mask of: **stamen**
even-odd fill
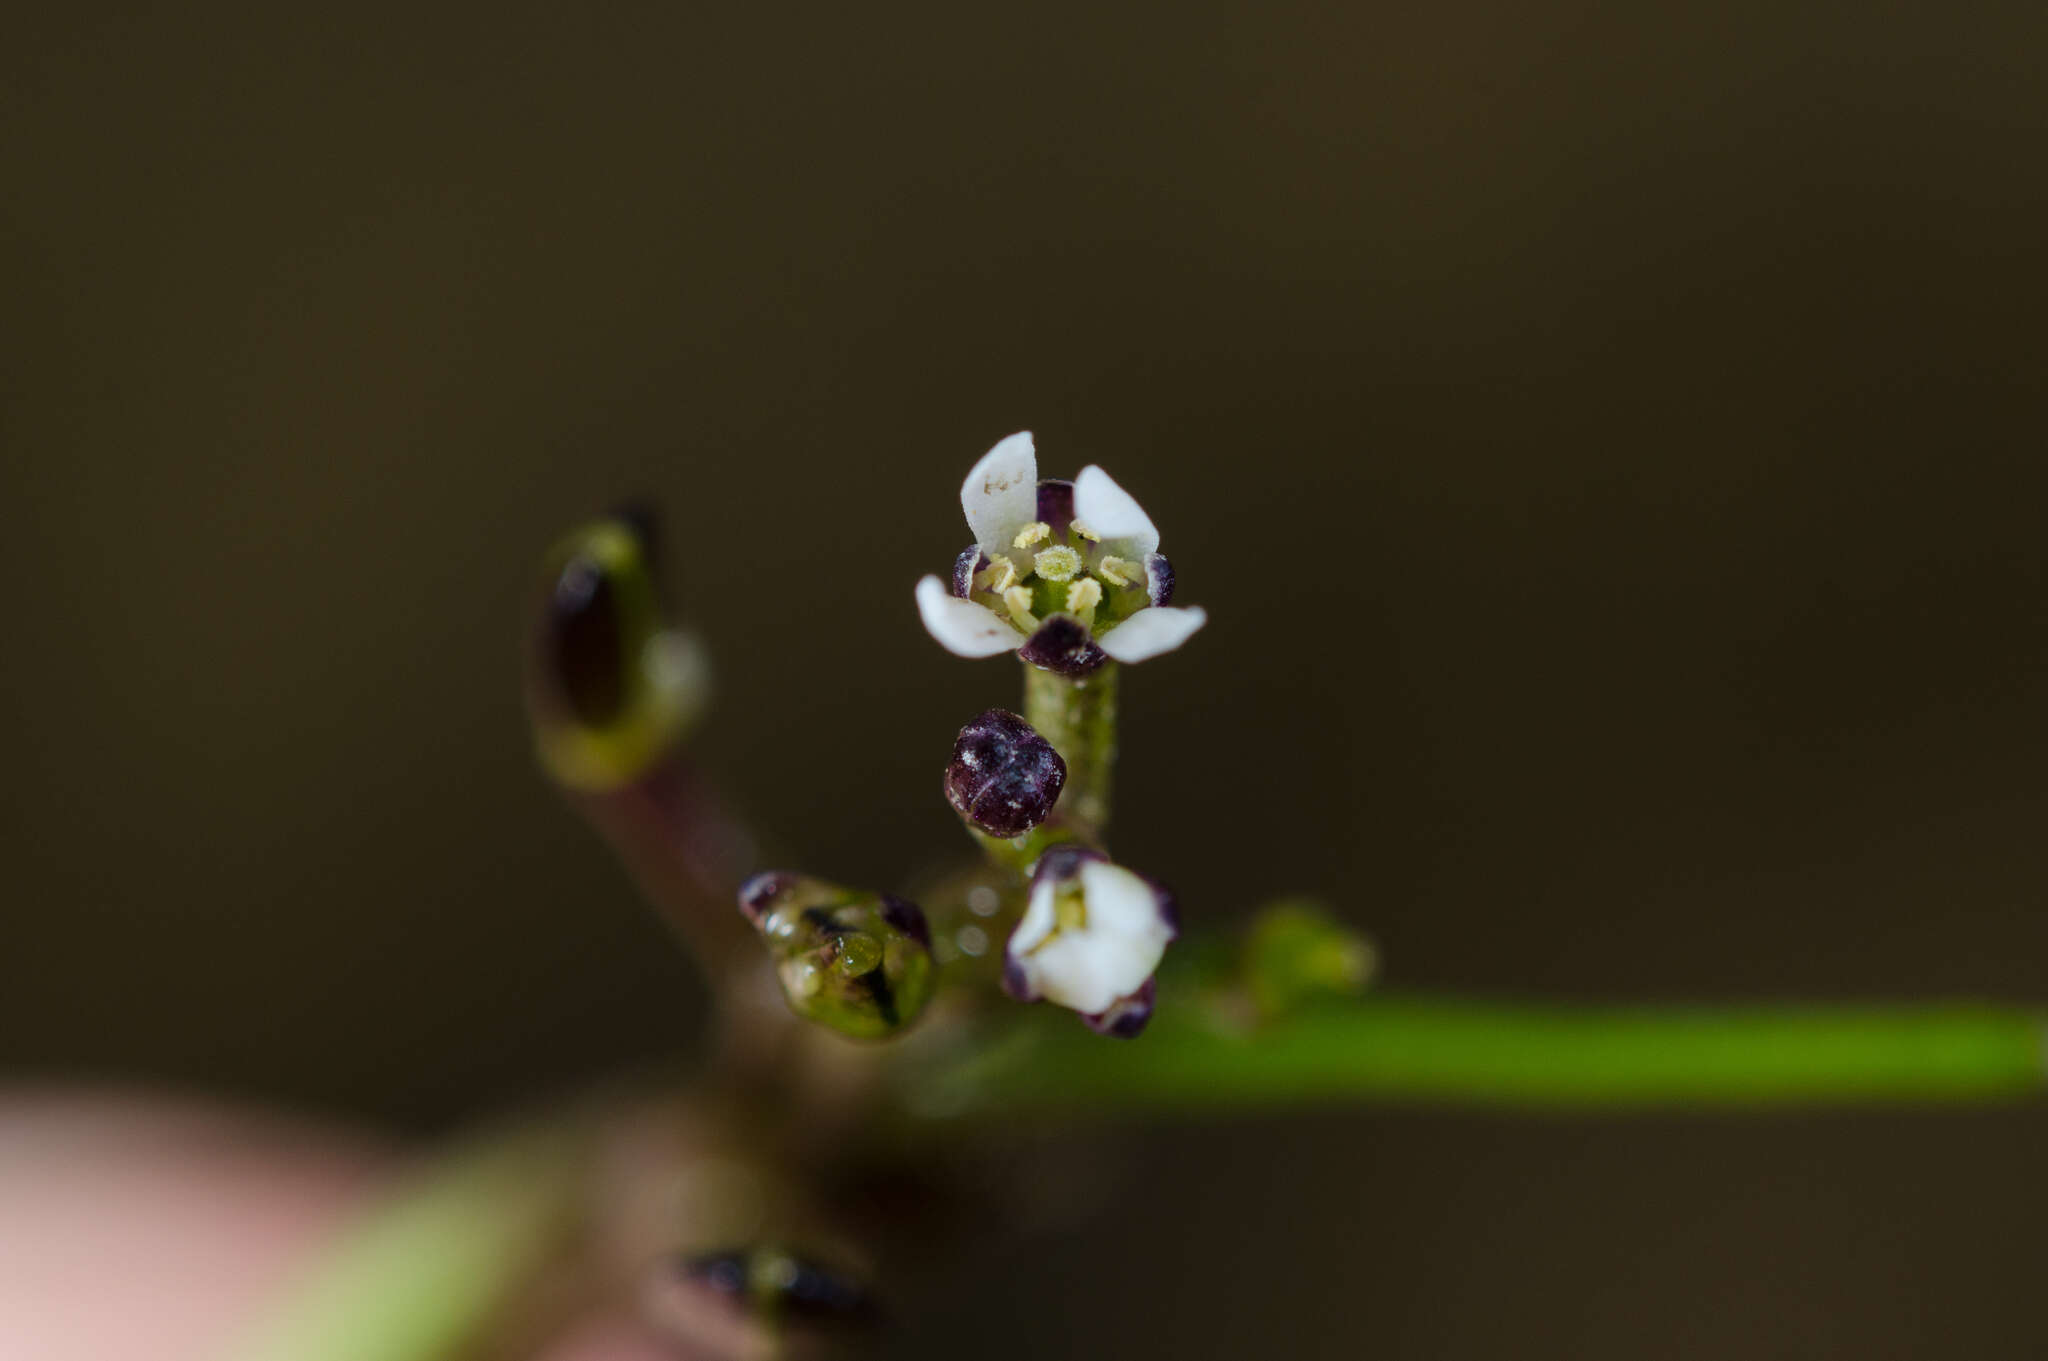
[[[1077,520],[1071,523],[1071,530],[1090,542],[1101,542],[1101,535]]]
[[[1086,898],[1079,884],[1058,890],[1054,899],[1056,933],[1071,930],[1086,930],[1087,921]]]
[[[1087,916],[1085,896],[1078,884],[1057,888],[1053,901],[1055,924],[1048,934],[1024,952],[1027,956],[1036,954],[1059,939],[1064,932],[1086,930]]]
[[[1067,546],[1058,545],[1037,552],[1034,557],[1034,565],[1037,575],[1046,581],[1061,582],[1072,580],[1080,571],[1083,564],[1079,553]]]
[[[1105,555],[1100,561],[1096,569],[1103,579],[1118,587],[1127,587],[1142,579],[1143,570],[1140,564],[1112,556]]]
[[[989,566],[976,576],[974,583],[975,589],[988,589],[1000,595],[1015,585],[1017,576],[1014,564],[1004,555],[993,555]]]
[[[1023,528],[1014,538],[1013,547],[1020,549],[1026,549],[1048,538],[1051,533],[1051,526],[1044,522],[1032,522]]]
[[[1012,621],[1017,627],[1028,634],[1036,631],[1039,621],[1031,612],[1032,594],[1026,587],[1012,586],[1002,593],[1002,599]]]
[[[1084,577],[1073,582],[1068,589],[1066,599],[1067,610],[1076,616],[1084,626],[1092,627],[1096,607],[1102,601],[1103,593],[1100,583],[1093,579]]]

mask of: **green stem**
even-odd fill
[[[370,1211],[313,1274],[278,1302],[273,1313],[228,1353],[234,1361],[466,1361],[486,1347],[571,1236],[585,1196],[586,1141],[555,1126],[528,1127],[469,1147]]]
[[[726,813],[709,785],[696,774],[685,753],[678,747],[667,752],[631,781],[608,790],[567,790],[581,814],[610,845],[647,898],[702,966],[728,1013],[746,1011],[751,1003],[735,994],[751,987],[760,958],[759,943],[735,907],[735,893],[743,878],[742,855],[747,841],[737,822]]]
[[[1028,879],[1039,858],[1052,846],[1076,842],[1093,845],[1094,841],[1061,814],[1057,814],[1021,836],[1007,839],[994,836],[962,820],[963,824],[991,862]]]
[[[1107,662],[1086,676],[1072,677],[1025,665],[1025,719],[1057,749],[1067,766],[1067,781],[1058,809],[1091,836],[1099,837],[1109,818],[1111,806],[1111,778],[1116,752],[1116,717],[1117,663]]]
[[[945,1070],[918,1074],[908,1095],[917,1108],[950,1114],[1006,1116],[1033,1109],[1080,1115],[1197,1110],[1265,1110],[1288,1106],[1387,1103],[1453,1104],[1524,1109],[1672,1108],[1989,1102],[2040,1096],[2048,1079],[2043,1056],[2048,1017],[2036,1011],[1979,1004],[1629,1008],[1510,1005],[1420,996],[1377,996],[1366,1001],[1317,1008],[1263,1025],[1227,1025],[1200,1006],[1163,1007],[1144,1036],[1129,1045],[1104,1041],[1063,1016],[1050,1018]]]
[[[1071,1017],[1042,1007],[1006,1038],[982,1045],[975,1034],[903,1063],[898,1075],[904,1107],[927,1136],[957,1139],[959,1120],[1011,1120],[1030,1113],[1076,1117],[1398,1103],[1452,1104],[1527,1111],[1985,1104],[2041,1097],[2048,1016],[2030,1009],[1977,1004],[1688,1008],[1531,1006],[1407,995],[1319,1005],[1261,1025],[1226,1024],[1210,995],[1163,1007],[1143,1037],[1129,1044],[1093,1036]],[[576,1237],[591,1194],[588,1133],[547,1125],[480,1143],[371,1215],[327,1263],[231,1354],[233,1361],[463,1361],[483,1353]]]

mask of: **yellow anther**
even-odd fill
[[[1057,545],[1037,552],[1034,557],[1034,567],[1038,577],[1051,582],[1062,582],[1072,580],[1080,571],[1083,564],[1078,551],[1063,545]]]
[[[1056,924],[1055,934],[1070,930],[1086,930],[1088,916],[1085,896],[1079,884],[1055,891],[1054,906]]]
[[[1016,584],[1017,575],[1014,564],[1004,555],[993,555],[989,566],[981,571],[974,580],[974,589],[988,589],[1000,595]]]
[[[1032,594],[1026,587],[1013,586],[1002,592],[1002,599],[1012,622],[1020,629],[1027,633],[1034,632],[1038,626],[1038,620],[1031,612]]]
[[[1106,555],[1100,561],[1096,570],[1102,578],[1115,586],[1122,587],[1132,585],[1143,576],[1142,568],[1139,564],[1113,556]]]
[[[1013,547],[1020,549],[1026,549],[1050,537],[1051,531],[1050,525],[1044,522],[1032,522],[1019,531],[1013,541]]]
[[[1090,542],[1100,542],[1102,536],[1079,521],[1072,521],[1071,526],[1072,531]]]
[[[1066,599],[1067,610],[1078,618],[1083,625],[1092,627],[1096,607],[1102,601],[1103,593],[1100,583],[1093,579],[1084,577],[1073,582],[1068,588]]]

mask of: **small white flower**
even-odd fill
[[[1207,621],[1203,609],[1170,606],[1175,580],[1170,562],[1158,552],[1159,533],[1141,506],[1098,466],[1085,467],[1074,481],[1039,480],[1032,437],[1026,431],[1001,440],[977,463],[962,485],[961,503],[976,543],[957,558],[950,586],[934,575],[918,581],[916,598],[924,625],[940,644],[961,657],[986,657],[1013,650],[1029,663],[1069,674],[1084,674],[1108,661],[1138,662],[1177,648]]]
[[[1142,1030],[1152,1010],[1153,976],[1167,946],[1179,934],[1173,897],[1155,883],[1081,846],[1065,845],[1049,849],[1038,864],[1025,910],[1006,947],[1004,985],[1019,1000],[1047,1000],[1080,1013],[1096,1030],[1121,1037],[1133,1036]]]

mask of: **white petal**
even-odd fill
[[[1037,946],[1053,931],[1056,921],[1054,888],[1049,881],[1034,883],[1028,898],[1026,908],[1008,943],[1009,954],[1020,957]]]
[[[1083,933],[1067,932],[1023,960],[1024,970],[1035,992],[1048,1001],[1088,1015],[1102,1012],[1122,994],[1112,980],[1129,972],[1123,950],[1112,942],[1106,956],[1101,943],[1086,937]]]
[[[1008,944],[1008,953],[1038,996],[1086,1015],[1100,1014],[1118,1000],[1137,991],[1157,967],[1173,935],[1153,886],[1134,872],[1103,861],[1088,861],[1078,869],[1087,924],[1055,933],[1054,891],[1050,881],[1035,884],[1025,911]]]
[[[1033,438],[1027,430],[998,442],[972,469],[961,486],[961,504],[971,531],[984,551],[992,554],[1012,552],[1016,534],[1037,518],[1037,468]]]
[[[1160,538],[1157,530],[1140,505],[1098,466],[1090,465],[1081,471],[1074,482],[1074,513],[1077,520],[1100,538],[1104,552],[1139,562],[1158,549]]]
[[[1109,936],[1147,938],[1157,934],[1161,950],[1172,935],[1160,911],[1159,896],[1152,884],[1131,870],[1101,860],[1082,863],[1079,875],[1086,908],[1088,933]]]
[[[929,575],[917,582],[915,595],[922,620],[929,633],[946,649],[962,657],[981,658],[1016,649],[1024,639],[1010,624],[981,605],[952,596],[938,577]]]
[[[1085,1014],[1098,1014],[1122,997],[1136,991],[1157,968],[1168,942],[1164,931],[1144,936],[1105,934],[1090,930],[1064,932],[1021,961],[1034,989],[1047,1000]]]
[[[1097,638],[1098,644],[1107,655],[1118,662],[1133,663],[1176,649],[1206,623],[1206,613],[1202,608],[1162,606],[1142,609]]]

